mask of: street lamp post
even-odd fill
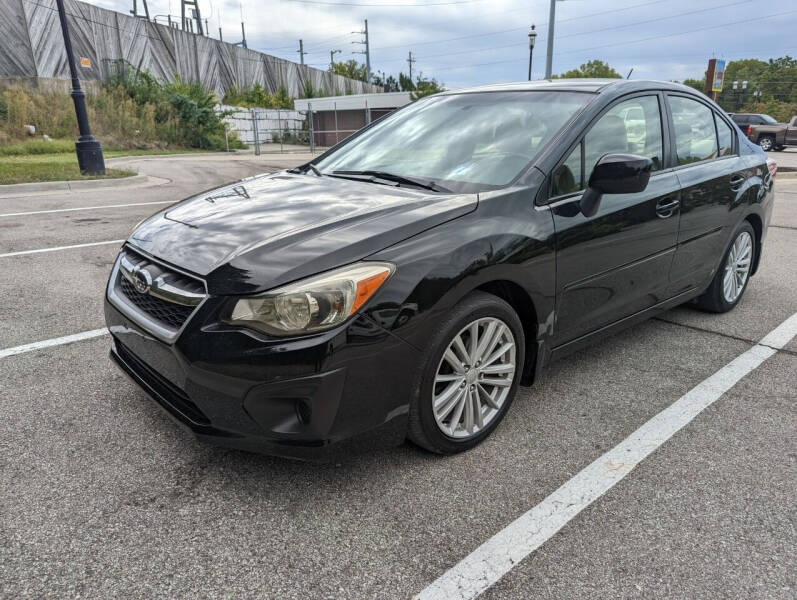
[[[532,24],[530,32],[528,33],[529,43],[529,55],[528,76],[528,80],[531,81],[532,77],[532,63],[533,51],[537,35],[534,24]]]
[[[545,79],[551,79],[552,75],[553,44],[554,38],[555,9],[556,1],[558,0],[550,0],[550,6],[548,28],[547,47],[546,66]]]
[[[81,173],[87,175],[105,175],[105,169],[104,160],[101,146],[91,133],[86,108],[85,95],[81,88],[75,63],[63,0],[56,0],[72,82],[71,96],[74,104],[79,131],[79,136],[76,142],[76,151],[79,168]]]

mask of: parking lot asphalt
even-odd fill
[[[301,598],[411,598],[638,428],[737,357],[797,311],[797,180],[778,180],[776,206],[761,265],[738,308],[726,315],[711,315],[683,306],[552,365],[533,388],[522,388],[505,421],[485,443],[465,454],[442,459],[408,445],[330,464],[309,464],[202,446],[170,420],[108,361],[108,336],[0,357],[0,598],[126,597]],[[797,340],[793,340],[736,384],[483,594],[486,599],[564,598],[793,598],[795,594],[795,536]],[[123,239],[139,220],[165,205],[157,205],[0,217],[0,350],[102,328],[102,299],[109,268],[118,250],[118,243],[2,257],[10,253]],[[301,159],[237,155],[127,159],[136,169],[169,182],[136,190],[48,194],[0,200],[0,214],[148,202],[170,202],[233,179],[297,162]]]

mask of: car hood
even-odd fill
[[[128,243],[153,256],[205,278],[210,294],[237,294],[261,291],[361,259],[425,230],[474,210],[478,202],[476,194],[451,195],[343,179],[283,172],[253,177],[191,197],[156,214],[142,222],[130,236]]]

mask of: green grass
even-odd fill
[[[79,173],[73,140],[55,140],[51,142],[36,140],[12,145],[0,146],[0,185],[35,182],[115,178],[132,176],[136,173],[128,170],[107,168],[105,176],[84,176]],[[106,149],[103,154],[106,159],[128,156],[161,155],[184,153],[198,153],[204,151],[192,149],[173,149],[163,150],[141,149],[128,150]],[[55,153],[42,153],[37,150],[41,144],[46,144],[46,147],[55,149]]]

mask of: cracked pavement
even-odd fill
[[[195,597],[301,599],[345,598],[404,599],[414,594],[686,392],[754,344],[797,309],[797,180],[778,180],[776,208],[760,268],[736,311],[716,316],[683,306],[552,365],[533,388],[522,388],[506,419],[486,443],[463,455],[441,459],[408,445],[321,466],[202,446],[169,419],[109,362],[107,336],[0,359],[0,598]],[[743,380],[481,596],[486,599],[567,598],[793,598],[795,594],[795,533],[797,341],[793,341]],[[111,245],[0,259],[0,349],[102,327],[102,291],[117,248]],[[2,213],[173,199],[299,159],[295,157],[209,156],[128,160],[130,164],[171,183],[139,190],[48,194],[0,201]],[[0,253],[123,238],[138,221],[163,205],[0,218]]]

